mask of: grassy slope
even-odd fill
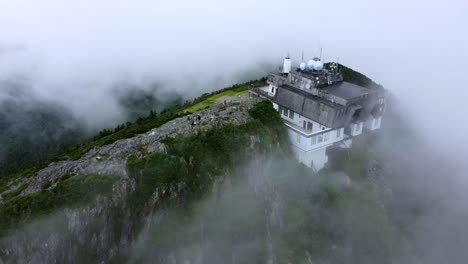
[[[248,85],[243,85],[238,88],[232,90],[228,90],[211,96],[209,97],[205,100],[195,104],[181,111],[181,112],[186,113],[192,113],[205,109],[214,105],[217,104],[219,99],[225,96],[229,96],[232,97],[240,95],[244,95],[248,93]]]

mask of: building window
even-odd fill
[[[360,128],[360,124],[356,124],[355,127],[355,132],[358,132]]]
[[[278,112],[281,114],[283,114],[283,107],[282,106],[278,106]]]
[[[341,135],[341,128],[339,128],[338,130],[337,128],[336,134],[336,138],[339,138]]]
[[[318,135],[318,143],[322,143],[323,139],[323,137],[320,133],[320,135]]]
[[[329,135],[328,131],[327,133],[324,133],[324,142],[328,141]]]
[[[303,128],[306,129],[307,123],[306,121],[303,121]]]
[[[307,122],[307,129],[311,131],[312,131],[313,125],[311,122]]]
[[[312,136],[311,141],[311,145],[315,145],[316,144],[316,140],[317,140],[316,136]]]
[[[290,119],[294,119],[294,112],[290,110],[289,111],[289,117]]]

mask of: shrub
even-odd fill
[[[0,205],[0,235],[6,232],[12,227],[26,222],[39,216],[47,214],[57,209],[65,207],[80,206],[86,205],[93,202],[97,195],[109,195],[112,191],[112,186],[118,178],[114,176],[90,175],[74,176],[62,181],[52,191],[42,191],[19,197],[15,197]]]

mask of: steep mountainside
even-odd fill
[[[2,231],[0,254],[4,260],[15,262],[61,262],[74,263],[93,262],[138,263],[145,262],[168,263],[222,263],[229,260],[233,263],[282,263],[290,261],[299,263],[316,260],[337,263],[390,263],[397,244],[397,232],[373,193],[360,184],[348,186],[344,177],[330,172],[323,175],[316,175],[292,159],[281,119],[268,101],[257,103],[257,98],[246,98],[242,103],[222,104],[200,112],[201,124],[193,126],[186,116],[139,136],[116,142],[110,146],[94,149],[78,160],[53,164],[23,183],[36,187],[26,187],[15,197],[9,199],[0,207]],[[90,172],[112,172],[118,176],[83,174]],[[53,176],[64,171],[75,174],[65,174],[59,182]],[[127,157],[126,167],[120,164]],[[204,123],[208,117],[215,122]],[[68,166],[74,170],[59,170]]]

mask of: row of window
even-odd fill
[[[308,130],[311,131],[312,131],[313,125],[313,123],[312,122],[303,120],[303,128]]]
[[[288,109],[281,106],[280,105],[278,110],[280,114],[287,117],[291,119],[294,119],[294,113],[293,111]]]

